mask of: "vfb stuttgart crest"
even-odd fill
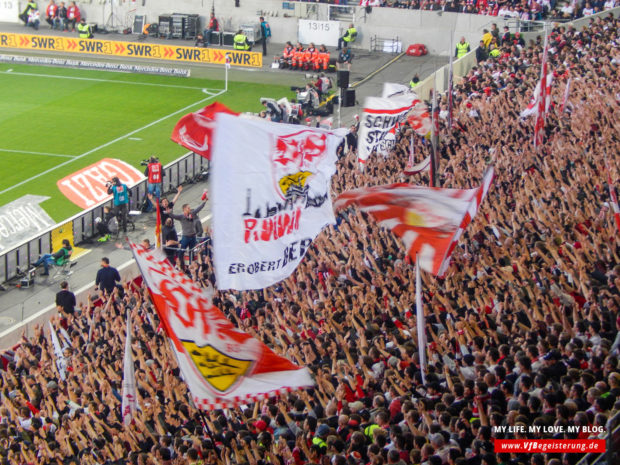
[[[317,164],[326,153],[327,135],[309,130],[303,130],[293,134],[282,136],[277,136],[275,140],[275,146],[272,151],[272,164],[275,189],[281,198],[287,200],[293,200],[298,197],[306,195],[308,190],[308,178],[313,175]]]
[[[219,392],[226,392],[238,382],[250,369],[252,361],[232,357],[219,351],[210,345],[200,347],[193,341],[182,340],[181,341],[187,352],[207,383]]]

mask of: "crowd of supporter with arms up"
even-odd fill
[[[549,65],[556,76],[544,143],[535,151],[532,144],[532,121],[519,119],[540,75],[541,43],[506,46],[496,58],[481,61],[455,88],[455,123],[451,132],[441,125],[440,186],[466,188],[477,185],[489,162],[494,164],[497,177],[480,212],[463,237],[444,280],[423,275],[428,365],[423,384],[416,342],[413,269],[398,239],[356,209],[345,210],[315,241],[303,262],[288,280],[258,292],[215,292],[214,303],[238,326],[313,373],[317,387],[225,411],[198,412],[188,400],[187,390],[145,290],[127,282],[96,304],[90,301],[70,314],[64,311],[51,322],[65,341],[66,379],[60,376],[48,330],[40,327],[14,351],[3,354],[0,418],[0,464],[131,464],[366,465],[517,465],[572,465],[580,454],[495,454],[493,441],[516,436],[492,430],[496,425],[602,425],[619,410],[620,394],[620,253],[617,228],[609,207],[608,179],[617,186],[619,141],[618,20],[597,18],[586,30],[554,29],[550,37]],[[393,154],[369,159],[364,173],[358,171],[354,137],[342,154],[333,181],[334,194],[356,187],[402,181],[425,184],[426,178],[408,179],[402,173],[408,155],[410,130],[400,130]],[[126,314],[131,317],[139,411],[128,427],[121,423],[120,390]],[[200,286],[214,281],[209,252],[185,269]],[[416,155],[424,158],[430,149],[423,138],[416,138]],[[559,107],[567,77],[573,79],[565,107]]]

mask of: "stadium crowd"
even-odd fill
[[[493,441],[516,436],[492,430],[497,425],[604,425],[620,406],[620,253],[617,230],[608,204],[607,172],[617,184],[620,85],[618,81],[618,20],[597,18],[586,30],[558,27],[551,35],[550,66],[554,73],[554,104],[547,121],[545,143],[536,152],[532,145],[532,121],[519,119],[540,75],[541,44],[501,45],[501,56],[481,61],[455,89],[455,123],[452,131],[441,130],[440,184],[445,187],[476,187],[488,163],[494,163],[497,177],[480,212],[460,242],[445,280],[423,275],[429,365],[422,383],[415,329],[414,271],[399,240],[356,209],[345,210],[315,241],[306,258],[290,278],[261,292],[217,292],[213,300],[237,325],[310,370],[316,377],[316,388],[230,410],[200,413],[191,404],[174,358],[144,289],[128,281],[114,291],[114,298],[102,295],[74,310],[66,307],[51,323],[65,340],[66,380],[60,377],[49,332],[40,327],[3,361],[0,416],[0,464],[51,464],[232,465],[419,465],[571,465],[580,454],[495,454]],[[410,180],[401,173],[407,160],[410,132],[404,129],[391,156],[371,158],[363,174],[357,170],[355,134],[348,137],[332,183],[335,194],[359,186],[405,181],[424,184],[424,176]],[[140,411],[130,426],[122,426],[120,407],[126,311],[131,317]],[[214,280],[208,251],[186,269],[197,282],[205,284]],[[564,113],[560,111],[563,90],[568,76],[573,80]],[[424,158],[430,149],[423,138],[416,138],[416,155]]]
[[[524,21],[548,19],[574,19],[590,15],[614,8],[618,4],[617,0],[598,0],[594,1],[572,0],[563,1],[549,0],[528,1],[506,0],[360,0],[359,5],[364,6],[389,7],[407,9],[453,12],[472,14],[480,14],[519,19]],[[339,1],[340,4],[352,4],[356,2],[346,1]],[[329,1],[317,0],[324,3]],[[316,0],[304,0],[308,1],[318,1]]]

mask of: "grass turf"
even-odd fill
[[[142,170],[138,163],[152,154],[157,154],[164,165],[184,154],[187,150],[171,141],[170,134],[177,121],[185,114],[203,107],[217,100],[236,111],[259,111],[263,108],[258,97],[267,96],[277,98],[294,96],[288,87],[283,86],[240,82],[229,82],[228,92],[214,98],[204,92],[216,93],[224,88],[224,82],[201,79],[131,74],[22,65],[0,64],[0,190],[0,206],[27,194],[45,195],[51,198],[41,204],[54,220],[61,221],[79,212],[80,208],[72,203],[57,189],[56,181],[103,158],[119,158]],[[46,171],[52,170],[35,179],[29,179]]]

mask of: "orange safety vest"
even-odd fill
[[[285,47],[285,48],[282,55],[283,58],[291,58],[293,57],[294,49],[291,47]]]
[[[304,50],[302,49],[295,49],[294,53],[293,54],[293,60],[300,63],[302,62],[304,55]]]
[[[327,50],[326,52],[319,52],[318,55],[318,61],[322,61],[325,63],[329,63],[330,58],[330,54]]]
[[[308,63],[313,62],[317,54],[316,49],[314,48],[310,48],[306,50],[304,56],[304,61]]]

